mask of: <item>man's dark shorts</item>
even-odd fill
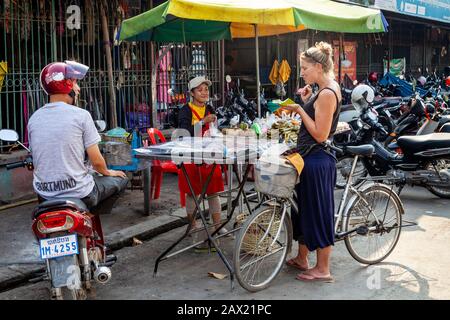
[[[81,199],[88,207],[90,209],[95,207],[102,202],[108,199],[112,201],[116,200],[120,193],[122,193],[125,189],[129,180],[127,178],[104,176],[100,176],[95,174],[94,176],[95,185],[93,189],[89,195]]]

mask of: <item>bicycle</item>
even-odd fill
[[[241,286],[251,292],[259,291],[268,287],[281,270],[285,262],[287,254],[291,252],[293,232],[291,221],[288,210],[298,212],[298,208],[292,196],[295,187],[297,174],[295,170],[291,168],[292,174],[290,179],[279,185],[281,189],[276,189],[276,175],[265,175],[262,167],[257,164],[255,169],[256,179],[255,184],[257,191],[264,195],[256,210],[252,212],[244,222],[236,239],[234,254],[234,268],[236,276]],[[345,186],[335,218],[335,241],[344,241],[347,249],[352,257],[360,263],[369,265],[381,262],[391,254],[399,239],[402,225],[403,205],[397,194],[387,185],[375,182],[355,188],[352,181],[359,157],[369,157],[374,153],[373,145],[348,146],[344,150],[327,144],[333,150],[354,156],[353,164]],[[286,166],[281,174],[286,174]],[[382,239],[384,244],[380,245]]]

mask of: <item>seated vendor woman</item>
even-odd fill
[[[180,109],[179,116],[179,128],[187,130],[193,136],[202,136],[209,128],[210,124],[216,120],[213,108],[206,104],[209,99],[209,87],[212,83],[204,77],[199,76],[190,80],[188,87],[191,97],[191,101]],[[219,196],[215,194],[224,190],[224,186],[222,178],[222,172],[220,166],[216,166],[212,177],[206,191],[208,196],[209,212],[212,217],[214,225],[219,225],[221,218],[221,206]],[[194,191],[197,198],[205,184],[213,166],[212,164],[205,164],[198,166],[195,164],[184,164]],[[184,174],[180,170],[179,177],[179,182],[180,192],[186,193],[186,209],[188,218],[194,228],[199,227],[198,222],[194,221],[193,216],[195,208],[195,203]],[[219,233],[225,233],[227,230],[221,229]]]

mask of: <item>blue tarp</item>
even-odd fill
[[[390,73],[386,73],[386,74],[379,82],[380,85],[386,87],[392,84],[400,85],[396,89],[394,93],[395,96],[409,97],[416,93],[413,90],[412,84],[408,83],[408,82],[397,77]],[[428,91],[418,87],[416,87],[416,92],[417,92],[422,96]]]

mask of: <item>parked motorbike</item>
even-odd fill
[[[351,143],[353,145],[372,144],[375,148],[375,152],[372,157],[362,159],[365,168],[370,176],[379,178],[381,180],[395,181],[395,184],[400,188],[399,193],[405,185],[418,186],[424,187],[434,194],[442,198],[450,198],[450,134],[446,133],[436,133],[420,136],[403,136],[398,138],[397,142],[404,154],[399,154],[388,149],[380,142],[375,139],[375,134],[378,132],[388,136],[388,133],[378,121],[378,116],[370,105],[363,109],[357,122],[358,129],[355,134],[357,139]]]
[[[216,112],[218,119],[218,125],[219,129],[227,128],[231,126],[236,125],[239,123],[243,123],[251,126],[253,122],[257,117],[257,106],[255,101],[250,101],[246,99],[244,90],[239,89],[239,83],[235,91],[228,86],[224,105],[217,108]],[[260,98],[261,108],[261,114],[265,115],[268,110],[267,102],[264,95],[264,90],[262,90]],[[227,76],[227,84],[231,83],[231,77]]]
[[[400,136],[407,135],[420,135],[429,134],[435,132],[445,132],[446,128],[442,131],[443,126],[450,122],[450,118],[448,106],[441,98],[437,97],[432,100],[426,101],[417,95],[414,100],[410,102],[412,106],[409,112],[405,116],[400,118],[395,129],[391,132],[389,136],[385,141],[385,145],[389,147],[390,149],[397,148],[397,145],[392,143],[396,141]]]
[[[51,298],[58,300],[66,299],[75,300],[82,300],[93,295],[93,282],[104,284],[110,281],[112,274],[110,268],[118,259],[112,255],[107,256],[103,233],[99,216],[91,213],[81,199],[71,198],[59,198],[41,202],[32,212],[32,230],[39,243],[40,258],[46,262],[46,273],[41,280],[49,280],[51,285]],[[19,136],[14,130],[0,130],[0,140],[17,143],[24,147],[30,154],[25,160],[7,165],[7,170],[24,167],[31,171],[34,169],[30,150],[19,141]],[[97,121],[97,128],[104,128],[107,126],[101,121]]]

